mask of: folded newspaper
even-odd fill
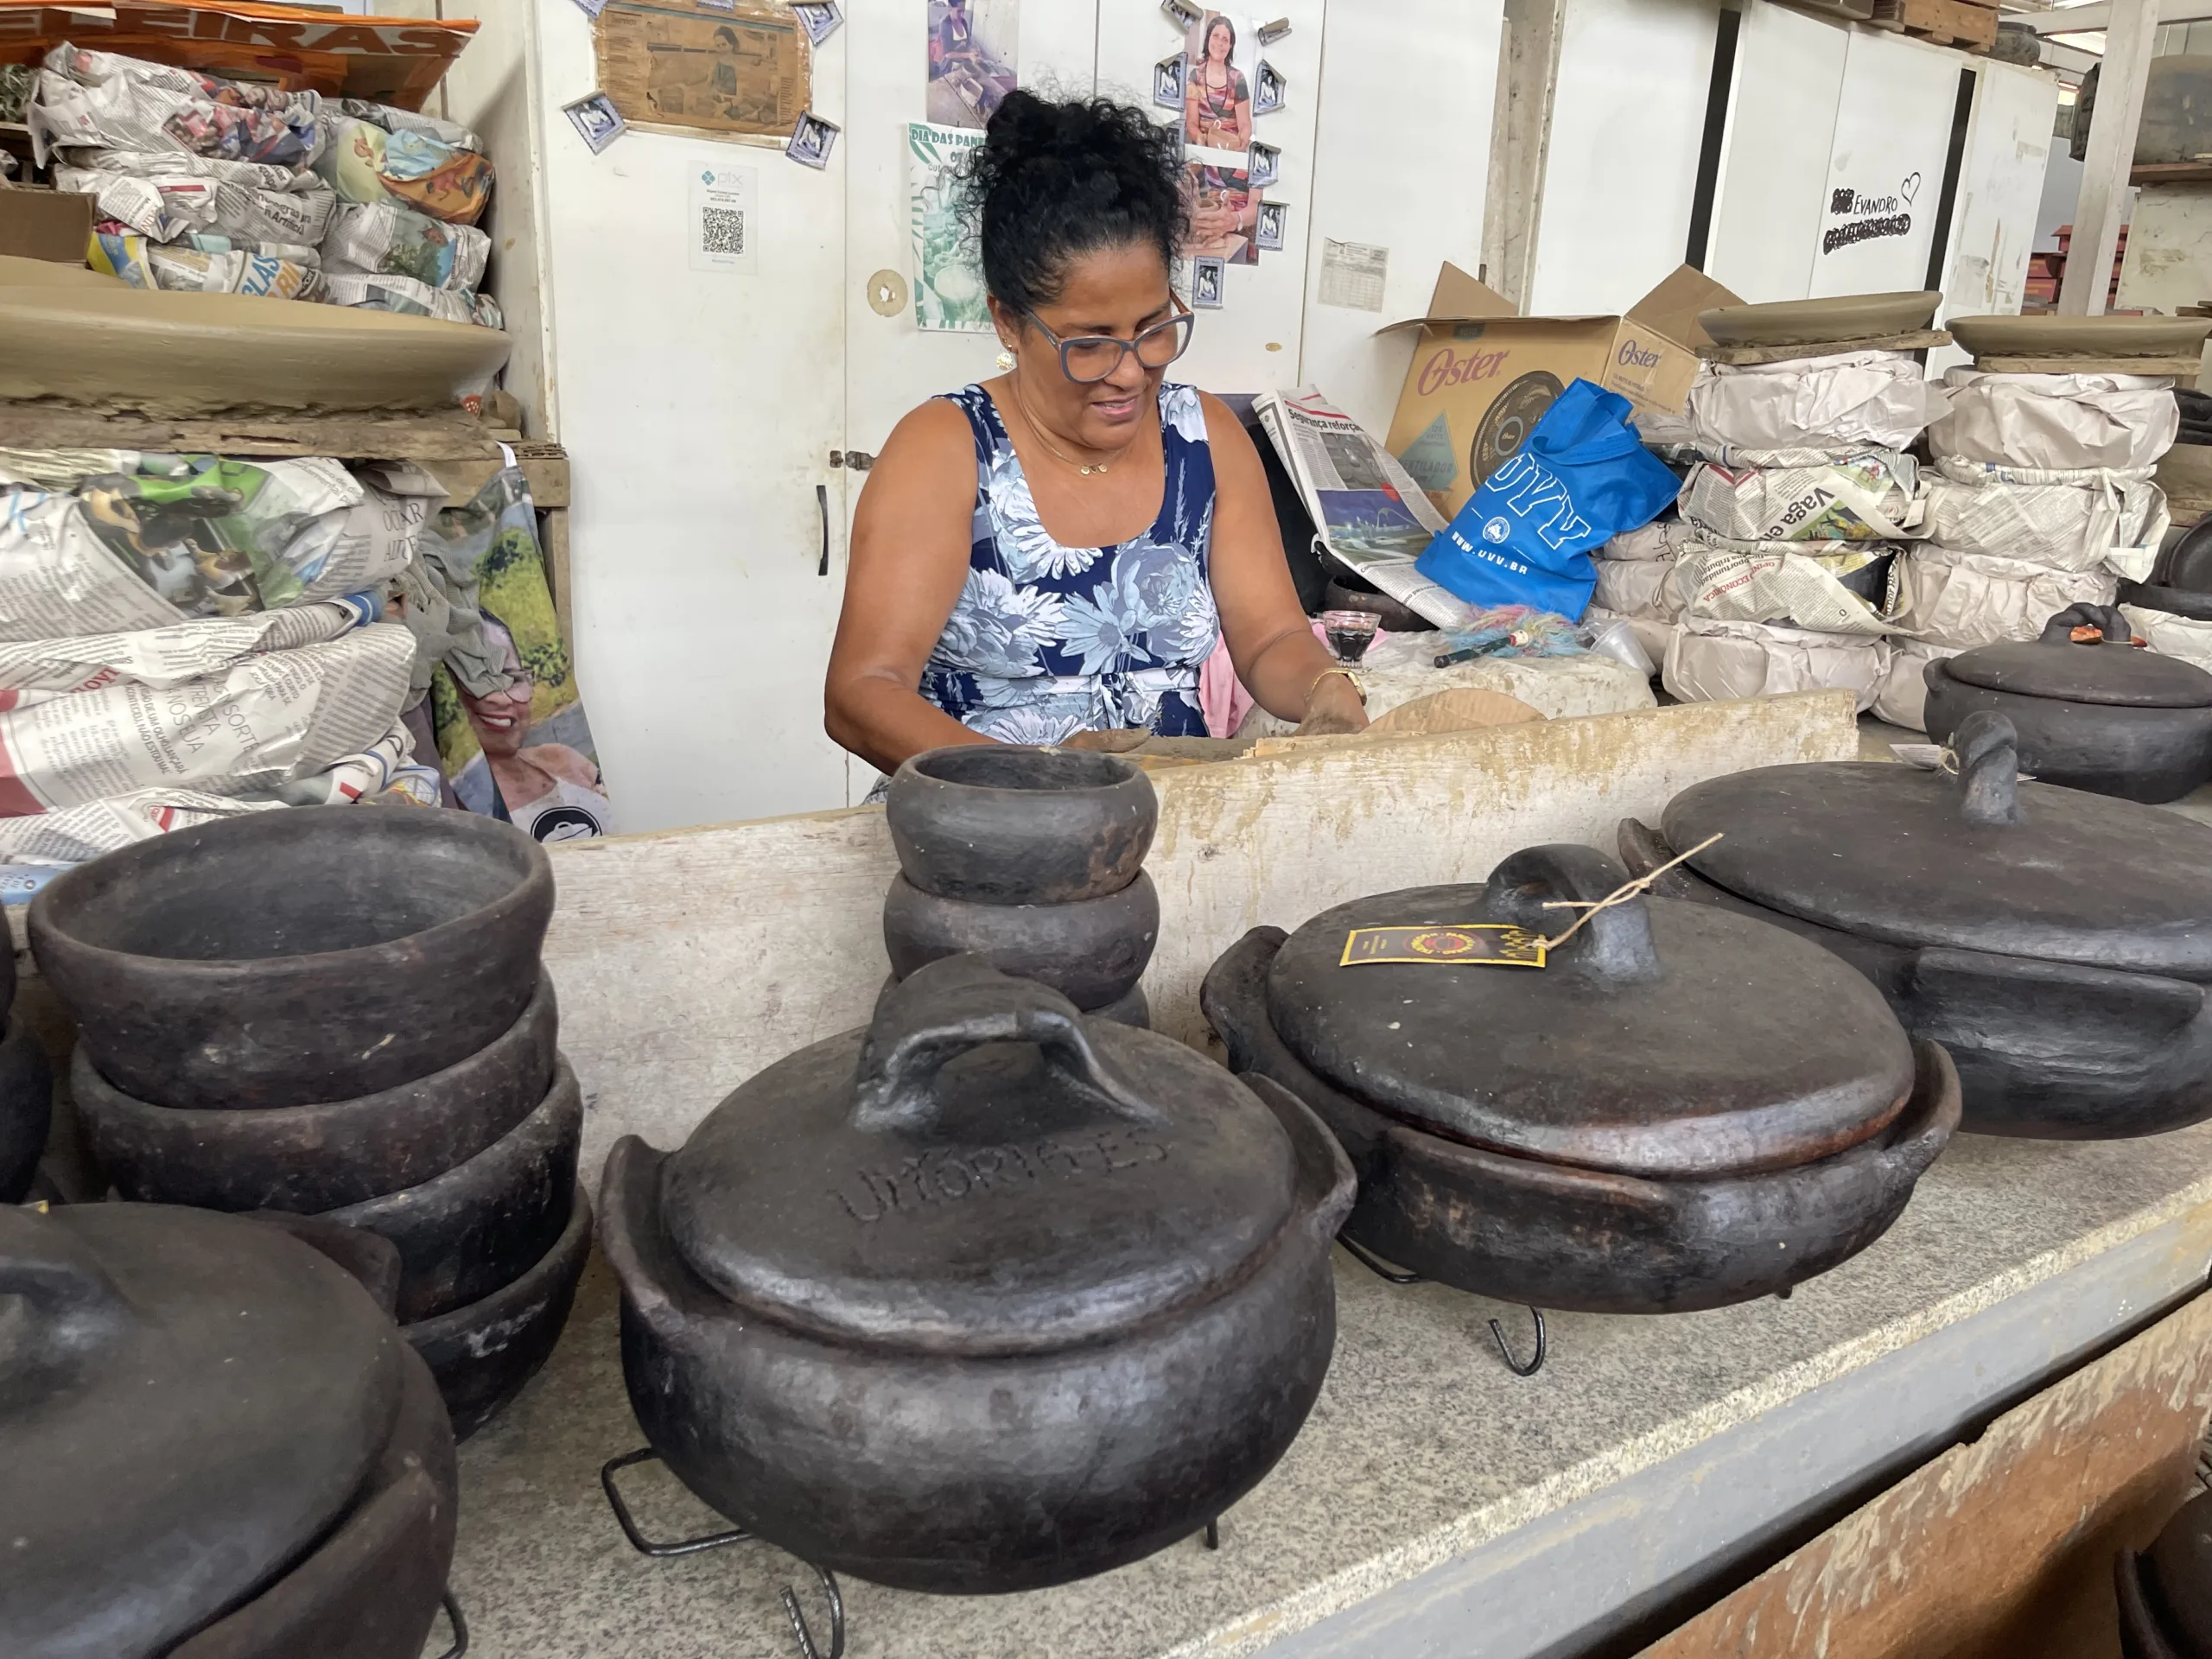
[[[1903,539],[1919,536],[1925,493],[1910,456],[1874,448],[1842,460],[1808,451],[1730,451],[1721,460],[1703,461],[1692,470],[1679,499],[1681,518],[1712,535],[1744,541],[1864,541]]]
[[[334,271],[404,276],[435,289],[475,290],[483,280],[490,247],[488,234],[473,226],[448,224],[389,202],[346,203],[335,211],[322,245],[323,263]]]
[[[301,168],[312,164],[325,140],[321,98],[313,91],[289,92],[64,43],[48,51],[25,116],[41,164],[56,146],[95,147],[124,150],[175,150]]]
[[[326,232],[337,197],[326,188],[300,189],[270,184],[253,176],[282,171],[240,163],[226,177],[199,168],[168,164],[202,162],[203,157],[148,157],[159,164],[141,169],[60,166],[54,173],[58,190],[93,196],[97,215],[161,242],[175,242],[192,234],[211,232],[259,243],[305,246],[320,244]]]
[[[1254,409],[1315,525],[1319,545],[1362,580],[1443,629],[1471,626],[1478,609],[1416,571],[1415,563],[1446,524],[1394,456],[1311,385],[1291,391],[1266,393],[1255,400]]]
[[[2141,582],[2149,576],[2171,520],[2166,498],[2147,469],[2044,469],[1974,461],[1947,455],[1937,460],[1937,475],[1929,484],[1925,526],[1935,540],[1950,550],[2012,560],[2056,570],[2084,571],[2101,568],[2114,575]]]
[[[244,251],[207,252],[149,239],[144,236],[102,232],[95,234],[87,255],[90,266],[138,289],[173,291],[236,293],[253,296],[302,300],[314,298],[321,281],[317,265]]]

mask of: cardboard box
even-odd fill
[[[21,187],[0,187],[0,256],[13,256],[84,266],[95,218],[94,199],[89,195]]]
[[[1627,397],[1638,410],[1681,415],[1699,362],[1694,347],[1710,342],[1695,321],[1702,309],[1743,302],[1729,290],[1687,265],[1680,268],[1622,315],[1521,317],[1503,297],[1449,263],[1443,266],[1428,312],[1378,332],[1421,331],[1385,442],[1447,518],[1465,504],[1480,482],[1517,450],[1528,432],[1568,384],[1581,377]]]

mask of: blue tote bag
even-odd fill
[[[1619,531],[1649,524],[1679,493],[1675,474],[1645,449],[1630,420],[1628,400],[1579,378],[1562,392],[1532,429],[1520,449],[1488,477],[1417,561],[1418,571],[1475,607],[1522,604],[1579,620],[1589,601],[1597,575],[1588,551]]]

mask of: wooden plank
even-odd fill
[[[563,506],[541,512],[545,569],[562,635],[573,653],[575,639],[571,600],[569,518],[568,508]]]
[[[1796,1659],[1817,1653],[1840,1659],[2089,1659],[2119,1653],[2111,1566],[2119,1549],[2144,1547],[2188,1493],[2212,1397],[2212,1298],[2201,1295],[2147,1331],[1998,1418],[1978,1440],[1945,1452],[1643,1653],[1643,1659]]]
[[[2171,162],[2135,164],[2130,170],[2130,183],[2137,185],[2164,183],[2199,183],[2212,182],[2212,162],[2191,161]]]
[[[462,410],[420,415],[233,417],[173,420],[107,413],[43,403],[0,402],[0,446],[27,448],[119,448],[164,453],[214,454],[232,456],[329,456],[343,460],[454,460],[499,456],[497,435]]]
[[[1205,1039],[1198,982],[1219,953],[1258,924],[1290,926],[1357,894],[1427,883],[1479,880],[1508,854],[1533,843],[1573,840],[1611,849],[1622,816],[1650,816],[1689,783],[1756,765],[1856,758],[1859,736],[1849,696],[1830,690],[1742,703],[1707,703],[1443,735],[1383,739],[1366,747],[1183,767],[1155,773],[1161,823],[1146,867],[1160,894],[1160,941],[1143,982],[1159,1028],[1188,1042]],[[897,867],[880,808],[870,807],[550,847],[560,895],[544,954],[562,999],[563,1042],[589,1098],[584,1166],[594,1168],[615,1135],[634,1132],[672,1147],[723,1095],[766,1063],[864,1020],[889,970],[880,926],[882,896]]]
[[[1872,22],[1935,42],[1983,50],[1993,44],[1999,29],[1996,10],[1964,0],[1874,0]]]

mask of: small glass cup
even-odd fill
[[[1379,620],[1373,612],[1335,610],[1324,612],[1320,617],[1329,646],[1339,663],[1350,665],[1360,662],[1373,642]]]

